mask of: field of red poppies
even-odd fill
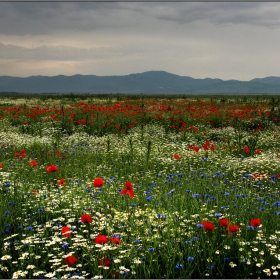
[[[1,236],[0,241],[1,251],[0,274],[2,278],[77,278],[81,279],[102,278],[277,278],[280,267],[280,208],[280,172],[279,127],[280,121],[279,98],[275,96],[203,97],[118,97],[51,98],[5,97],[0,99],[0,134]]]

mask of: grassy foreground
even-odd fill
[[[128,278],[279,278],[280,262],[280,171],[279,126],[280,116],[277,98],[238,97],[225,99],[165,98],[160,99],[128,98],[86,98],[82,100],[70,98],[1,98],[0,103],[0,179],[1,203],[0,272],[1,278]]]

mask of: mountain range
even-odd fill
[[[33,76],[22,78],[23,77],[0,76],[0,92],[33,93],[97,93],[115,93],[144,94],[280,94],[280,77],[276,77],[272,76],[263,78],[256,78],[249,81],[227,80],[207,78],[203,79],[197,79],[186,76],[181,76],[162,71],[148,71],[148,72],[118,76],[75,75],[71,76],[57,75],[59,76]]]

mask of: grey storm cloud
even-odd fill
[[[276,2],[120,2],[78,2],[27,2],[0,2],[0,75],[27,75],[40,73],[49,74],[59,73],[76,74],[127,74],[153,70],[162,70],[176,74],[196,77],[241,78],[253,78],[257,76],[280,75],[279,65],[280,61],[279,51],[280,39],[279,33],[280,23],[280,3]]]
[[[121,28],[125,28],[126,32],[130,28],[138,30],[136,24],[146,26],[150,24],[150,29],[156,28],[160,26],[160,22],[155,24],[156,21],[171,21],[177,24],[186,24],[199,21],[216,23],[221,24],[246,24],[261,25],[270,28],[280,27],[280,16],[279,18],[280,7],[279,3],[241,2],[195,2],[154,2],[150,3],[144,2],[139,3],[130,2],[36,2],[0,2],[0,34],[11,35],[21,35],[32,34],[32,35],[57,33],[62,30],[76,32],[80,30],[84,31],[109,29],[121,31]]]
[[[9,35],[37,35],[57,33],[63,30],[76,32],[78,30],[87,30],[104,29],[110,26],[113,27],[118,25],[118,21],[113,23],[112,20],[119,20],[118,16],[114,14],[117,9],[118,3],[105,3],[95,2],[89,3],[69,2],[65,3],[61,2],[29,2],[17,3],[13,2],[9,3],[5,2],[0,2],[0,34]]]
[[[207,2],[185,3],[178,2],[174,3],[168,3],[164,4],[160,3],[155,3],[154,8],[151,10],[148,4],[141,5],[137,10],[148,14],[158,19],[163,20],[172,21],[179,24],[188,24],[188,23],[201,21],[221,24],[244,24],[259,25],[270,28],[280,27],[280,19],[279,17],[280,7],[279,3],[242,2],[213,2],[209,3]]]

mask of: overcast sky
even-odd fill
[[[25,77],[35,75],[55,76],[60,74],[67,75],[83,74],[100,76],[125,75],[153,70],[163,70],[174,74],[196,78],[213,78],[246,80],[271,76],[280,76],[280,2],[112,2],[0,2],[0,75]]]

